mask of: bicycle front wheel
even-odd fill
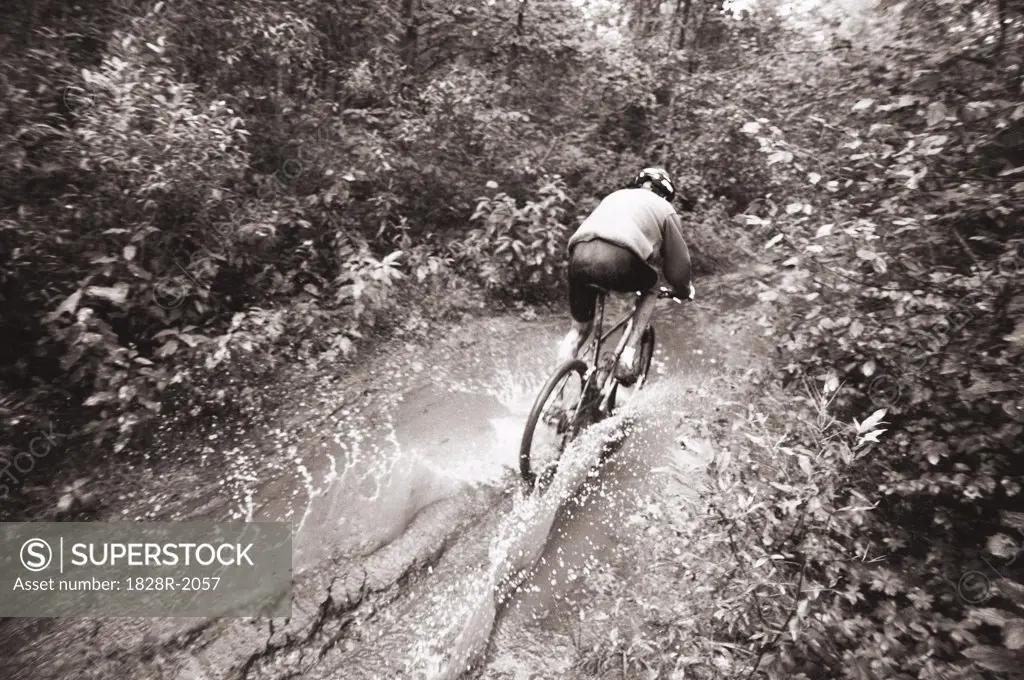
[[[539,480],[548,481],[557,467],[557,463],[566,445],[576,434],[576,419],[584,393],[587,364],[578,358],[565,362],[550,376],[537,397],[528,417],[521,442],[519,455],[520,475],[531,491]]]
[[[635,389],[640,389],[644,385],[648,378],[653,358],[655,346],[655,332],[653,326],[648,326],[644,333],[642,334],[640,343],[639,374]]]
[[[639,370],[637,380],[631,387],[627,388],[629,396],[641,389],[647,380],[652,363],[655,346],[655,336],[653,326],[649,326],[642,335],[639,345]],[[612,385],[607,405],[607,414],[614,413],[620,385],[617,381]]]

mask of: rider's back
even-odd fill
[[[616,191],[606,196],[572,236],[568,244],[570,248],[577,243],[597,238],[617,244],[629,249],[646,262],[657,257],[661,252],[666,222],[676,213],[671,204],[651,191],[640,188],[630,188]]]

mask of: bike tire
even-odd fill
[[[588,366],[583,360],[571,359],[559,366],[550,376],[537,396],[527,419],[520,445],[519,456],[520,475],[529,490],[534,490],[538,477],[538,472],[532,458],[532,451],[537,426],[545,413],[545,407],[566,378],[571,378],[574,374],[578,376],[580,388],[580,399],[583,400]],[[568,432],[565,439],[557,449],[556,461],[561,454],[565,444],[575,436],[575,422],[565,422]],[[573,418],[575,414],[568,414],[568,418]]]
[[[654,326],[649,326],[642,335],[640,342],[640,370],[635,389],[640,390],[648,379],[654,353],[656,340]]]

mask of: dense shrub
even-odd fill
[[[570,204],[562,178],[554,177],[537,190],[538,200],[527,201],[521,208],[512,197],[503,192],[480,199],[471,220],[482,224],[453,245],[456,261],[467,271],[472,271],[485,290],[499,297],[522,296],[535,301],[551,298],[553,292],[559,291],[565,278],[564,253],[569,230],[567,221]]]

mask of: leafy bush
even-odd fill
[[[519,297],[533,300],[548,299],[563,284],[565,260],[564,251],[568,236],[567,212],[571,204],[565,190],[565,183],[556,175],[537,189],[538,201],[528,201],[521,207],[506,193],[500,192],[491,197],[481,198],[471,219],[482,224],[468,233],[464,239],[454,245],[457,261],[463,266],[474,270],[475,275],[487,291],[500,297]]]
[[[873,87],[850,89],[836,78],[851,65],[839,59],[820,64],[819,83],[837,79],[835,88],[815,87],[811,102],[801,102],[803,86],[776,84],[777,92],[793,91],[792,112],[746,122],[742,127],[759,145],[773,171],[771,195],[747,221],[775,234],[765,244],[776,253],[781,273],[765,284],[760,298],[786,306],[776,337],[783,338],[780,376],[790,385],[825,384],[833,416],[843,419],[884,408],[890,433],[867,456],[845,460],[843,447],[824,429],[818,434],[787,427],[787,450],[806,457],[809,478],[832,456],[843,465],[829,464],[813,485],[828,515],[803,517],[788,538],[766,536],[781,556],[779,577],[810,590],[802,610],[795,599],[786,604],[796,631],[768,618],[772,631],[756,638],[760,618],[727,617],[743,623],[741,637],[774,677],[1002,677],[1019,672],[1022,572],[1015,559],[1021,524],[1016,508],[1024,474],[1013,443],[1023,430],[1020,365],[1023,300],[1018,278],[1020,240],[1012,228],[1021,211],[1020,196],[997,177],[1012,170],[1020,144],[1002,148],[1008,158],[994,162],[992,149],[978,142],[1015,128],[1015,105],[994,73],[971,60],[972,86],[937,66],[956,56],[924,48],[927,22],[921,31],[906,28],[897,42],[900,58],[868,52],[858,64],[871,70],[884,58],[886,66]],[[780,476],[785,466],[770,475],[800,499],[800,486]],[[739,537],[746,524],[734,516],[726,526]],[[755,583],[734,575],[735,587],[744,592]],[[741,606],[763,613],[764,597]],[[766,77],[796,79],[794,72],[781,69]],[[859,509],[840,512],[840,503],[852,503]],[[967,39],[973,50],[989,43]],[[752,473],[745,485],[761,486]],[[722,633],[735,643],[734,630]]]
[[[778,377],[789,390],[751,399],[755,420],[748,413],[736,433],[717,431],[714,438],[729,467],[716,470],[704,499],[716,519],[711,528],[693,507],[666,508],[667,522],[678,537],[658,534],[646,545],[656,553],[637,579],[609,594],[626,602],[629,617],[608,622],[630,631],[609,654],[588,647],[582,666],[596,672],[628,652],[637,658],[632,671],[686,672],[696,677],[979,678],[1020,677],[1023,621],[1024,577],[1018,558],[1024,529],[1018,507],[1024,473],[1015,444],[1024,429],[1021,362],[1024,297],[1019,283],[1021,194],[1013,183],[1022,157],[1019,129],[1019,67],[1000,44],[1020,34],[1020,22],[1004,22],[995,3],[978,7],[971,19],[910,3],[864,22],[875,33],[854,33],[863,51],[827,51],[812,64],[780,57],[748,73],[762,84],[737,93],[734,104],[749,114],[735,125],[760,147],[766,191],[740,216],[775,263],[752,276],[764,303],[778,304]],[[666,603],[660,594],[674,590],[684,594]]]

